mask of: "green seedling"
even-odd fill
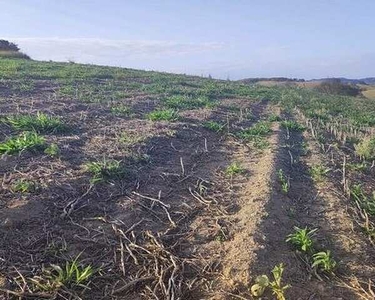
[[[310,169],[310,174],[313,180],[318,182],[323,181],[327,174],[329,173],[330,169],[325,167],[322,165],[312,165]]]
[[[278,172],[278,177],[281,184],[281,188],[283,192],[283,193],[287,194],[289,192],[290,186],[289,180],[285,175],[283,170],[281,169],[279,169]]]
[[[55,157],[59,155],[60,151],[60,150],[57,144],[50,144],[44,151],[44,153],[52,157]]]
[[[118,116],[130,116],[132,113],[132,109],[129,107],[125,105],[121,104],[114,106],[111,107],[111,113]]]
[[[38,112],[36,115],[20,115],[7,117],[4,122],[10,125],[14,128],[18,130],[29,131],[35,131],[39,133],[53,133],[65,131],[67,128],[63,123],[60,118],[41,113]]]
[[[46,148],[45,139],[37,134],[36,132],[27,132],[15,137],[11,138],[0,144],[0,154],[15,154],[25,150],[41,150]]]
[[[92,174],[92,178],[90,180],[91,183],[94,184],[102,182],[106,182],[110,180],[125,174],[125,169],[121,166],[121,162],[116,160],[109,160],[103,159],[102,161],[92,162],[86,163],[84,167],[85,167],[85,170]]]
[[[314,254],[312,258],[313,258],[312,268],[316,268],[320,270],[328,273],[332,273],[337,265],[336,261],[332,258],[331,253],[328,249],[327,251],[317,252],[319,253]]]
[[[290,243],[300,250],[304,252],[311,252],[313,249],[313,242],[312,238],[317,230],[318,229],[314,229],[310,230],[307,227],[303,229],[296,227],[294,228],[295,232],[288,235],[286,241]]]
[[[234,162],[226,168],[225,173],[230,176],[233,176],[237,174],[240,174],[245,172],[245,170],[239,163],[235,162]]]
[[[179,119],[179,115],[178,115],[177,111],[176,111],[172,109],[166,109],[164,110],[156,110],[152,112],[147,115],[148,119],[152,121],[175,121]]]
[[[306,128],[297,122],[293,120],[285,120],[281,122],[281,126],[284,128],[289,130],[290,131],[295,131],[300,132],[306,130]]]
[[[286,299],[284,294],[286,289],[287,289],[291,286],[289,285],[287,285],[283,286],[281,282],[282,280],[282,275],[284,271],[284,267],[282,263],[279,265],[274,267],[273,271],[272,269],[272,275],[273,273],[274,280],[270,282],[270,287],[272,291],[272,292],[276,297],[277,300],[284,300]]]
[[[29,193],[34,192],[36,189],[36,184],[32,181],[27,180],[23,179],[19,179],[21,180],[17,180],[11,187],[12,192]]]
[[[223,131],[225,128],[225,123],[224,125],[214,121],[208,121],[204,123],[203,122],[203,127],[209,129],[209,130],[214,131],[218,133]]]

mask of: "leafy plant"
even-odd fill
[[[17,180],[11,187],[11,190],[14,192],[28,193],[33,192],[36,190],[36,184],[32,181],[27,180],[23,179],[19,179],[21,180]]]
[[[179,119],[179,115],[178,115],[177,111],[176,111],[172,109],[166,109],[164,110],[156,110],[152,112],[147,115],[148,119],[154,121],[175,121]]]
[[[291,131],[304,131],[306,128],[297,122],[293,120],[285,120],[281,122],[281,126]]]
[[[13,138],[11,138],[2,143],[0,143],[0,154],[4,153],[7,154],[13,154],[18,153],[25,150],[41,150],[45,148],[46,146],[45,139],[37,134],[36,132],[27,132]]]
[[[281,119],[280,115],[275,114],[271,114],[268,118],[268,121],[271,122],[278,122],[282,120],[282,117]]]
[[[281,188],[282,190],[285,194],[289,192],[290,186],[289,180],[285,175],[283,170],[281,169],[279,169],[278,172],[278,177],[281,184]]]
[[[364,159],[369,160],[375,160],[375,137],[371,138],[368,138],[363,140],[355,146],[355,148],[356,154]]]
[[[337,264],[335,260],[332,258],[331,253],[328,249],[327,251],[325,251],[319,252],[313,255],[313,261],[312,266],[313,268],[317,268],[323,271],[330,273],[332,273],[335,268]]]
[[[242,131],[238,134],[239,137],[245,140],[254,140],[255,137],[264,136],[271,132],[271,127],[269,122],[261,121],[251,127]]]
[[[270,285],[269,279],[267,275],[260,275],[262,276],[257,276],[255,280],[255,284],[251,286],[251,294],[256,297],[261,297],[264,293],[265,289]]]
[[[217,132],[222,132],[224,130],[225,126],[225,123],[224,125],[214,121],[208,121],[204,123],[203,122],[203,127],[204,127],[210,130]]]
[[[227,167],[225,173],[230,176],[243,173],[245,170],[239,163],[235,162],[232,163],[232,164]]]
[[[114,106],[111,107],[111,113],[120,116],[128,116],[132,113],[132,109],[129,107],[125,105],[121,104]]]
[[[86,163],[84,167],[85,167],[86,171],[90,172],[92,175],[90,182],[94,184],[112,179],[120,176],[125,174],[125,169],[121,166],[121,162],[116,160],[109,160],[103,159],[102,161],[92,162]]]
[[[276,296],[277,300],[284,300],[286,299],[284,294],[286,289],[287,289],[291,286],[287,285],[283,286],[281,282],[282,280],[282,275],[284,271],[284,267],[282,263],[279,265],[274,267],[273,271],[272,269],[272,275],[273,273],[274,280],[270,282],[270,287],[274,295]]]
[[[330,169],[323,166],[323,165],[317,164],[319,165],[315,165],[311,166],[310,171],[311,177],[312,175],[313,180],[318,181],[322,181],[327,174],[329,173]]]
[[[78,262],[79,255],[77,258],[72,261],[67,261],[63,267],[58,265],[51,265],[51,270],[45,270],[43,276],[36,276],[30,280],[39,290],[49,292],[59,290],[63,286],[70,288],[77,286],[80,286],[87,282],[94,273],[95,272],[91,265],[85,266],[81,266]]]
[[[4,122],[8,123],[14,128],[18,130],[31,131],[35,131],[39,133],[44,133],[61,132],[67,129],[63,123],[60,118],[52,116],[39,112],[35,115],[24,115],[10,116],[5,118]]]
[[[44,151],[44,153],[52,157],[58,156],[60,152],[60,150],[57,144],[50,144]]]
[[[274,267],[272,271],[273,281],[270,280],[267,275],[262,275],[257,277],[254,284],[251,288],[251,294],[256,297],[261,297],[264,293],[267,288],[270,288],[273,294],[275,295],[277,300],[285,300],[285,290],[291,286],[289,285],[282,286],[282,275],[284,271],[284,267],[282,263],[279,265]]]
[[[307,227],[303,229],[296,227],[294,229],[295,232],[288,235],[286,241],[287,242],[289,242],[300,250],[304,252],[308,252],[312,251],[313,243],[313,242],[312,238],[317,230],[318,229],[314,229],[310,230]]]

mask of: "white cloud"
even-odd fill
[[[65,61],[71,59],[81,62],[107,63],[111,60],[117,63],[122,61],[126,62],[130,59],[149,59],[158,58],[166,56],[180,56],[194,54],[221,49],[225,46],[221,43],[183,43],[171,41],[135,40],[117,40],[105,39],[83,38],[61,38],[55,37],[53,38],[6,38],[20,45],[21,49],[35,59]]]

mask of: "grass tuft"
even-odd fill
[[[101,161],[93,162],[89,162],[84,165],[85,170],[92,174],[92,178],[90,180],[91,183],[94,184],[102,182],[106,182],[110,180],[125,174],[125,170],[123,166],[121,166],[121,162],[116,160],[108,160],[104,159]]]
[[[0,144],[0,154],[15,154],[25,150],[42,150],[46,148],[45,139],[39,135],[35,132],[27,132],[15,137],[11,138]]]
[[[175,121],[179,119],[179,117],[178,112],[172,109],[166,109],[164,110],[156,110],[152,112],[147,115],[148,119],[152,121]]]
[[[67,128],[63,123],[60,118],[41,113],[38,112],[36,115],[22,115],[10,116],[4,119],[4,122],[12,126],[14,129],[26,131],[35,131],[39,133],[52,133],[65,131]]]

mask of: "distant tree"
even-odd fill
[[[0,39],[0,58],[16,58],[25,59],[29,59],[31,58],[27,55],[21,52],[20,53],[20,48],[15,43],[9,42],[10,41]]]
[[[19,52],[20,49],[19,48],[15,43],[10,42],[6,40],[0,40],[0,51],[6,51]]]

